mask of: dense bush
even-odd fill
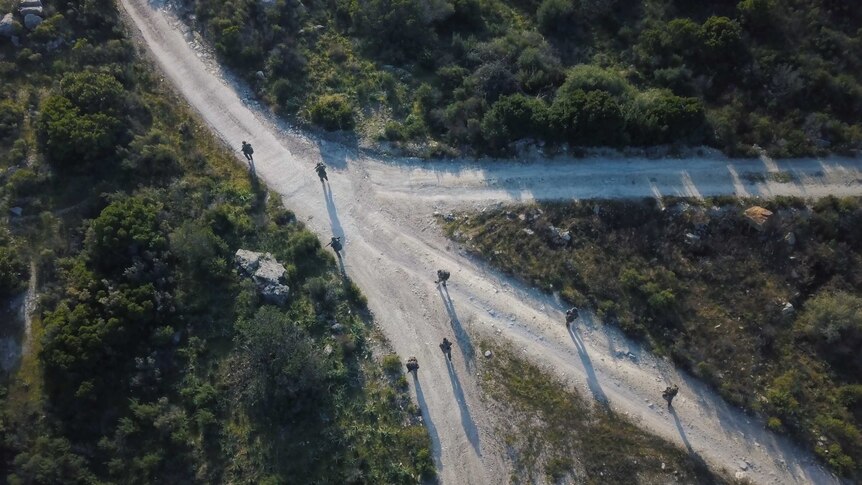
[[[2,245],[0,248],[0,299],[4,299],[26,288],[29,272],[28,266],[21,256],[21,252],[19,248]]]
[[[365,301],[355,285],[338,272],[331,254],[285,210],[172,98],[147,66],[139,62],[119,22],[113,1],[72,1],[33,32],[22,32],[16,63],[0,63],[3,86],[14,101],[0,101],[2,133],[0,194],[5,206],[21,206],[26,216],[10,218],[15,231],[0,230],[0,299],[6,299],[28,285],[30,267],[35,268],[39,301],[28,343],[15,376],[0,386],[0,474],[1,483],[238,483],[325,482],[414,483],[434,476],[428,433],[416,417],[400,375],[386,376],[373,358],[369,323],[359,318]],[[233,257],[238,248],[269,251],[284,265],[291,290],[289,302],[279,309],[262,301],[251,278],[237,272]],[[237,36],[220,49],[242,57],[232,64],[253,66],[265,59],[249,19],[261,20],[265,4],[241,0],[232,7],[224,31],[238,25]],[[266,76],[282,75],[299,65],[304,54],[285,48],[283,59],[270,52]],[[337,125],[351,126],[352,107],[345,111],[338,92],[326,115]],[[287,106],[300,107],[303,73],[296,84],[274,92]],[[297,15],[269,16],[273,24],[296,27]],[[339,321],[343,331],[335,336],[329,330],[331,320]]]
[[[337,94],[324,95],[315,101],[309,109],[311,120],[315,123],[327,130],[339,130],[352,128],[354,122],[352,105],[346,96]]]
[[[24,114],[19,104],[9,100],[2,100],[0,103],[0,140],[17,135],[19,131],[21,122]]]
[[[47,156],[60,167],[75,170],[83,170],[90,167],[90,163],[111,155],[120,136],[121,124],[117,118],[103,113],[85,114],[66,97],[55,95],[46,99],[42,106],[38,127],[40,142]]]
[[[626,120],[623,127],[603,114],[599,119],[608,125],[587,134],[562,137],[573,144],[712,144],[733,155],[752,155],[757,144],[778,157],[857,150],[862,146],[862,126],[855,115],[862,107],[862,60],[859,55],[860,16],[840,2],[821,0],[794,0],[788,4],[771,0],[707,2],[665,2],[657,8],[642,0],[607,2],[560,0],[509,0],[501,2],[438,0],[423,3],[410,0],[348,0],[299,6],[292,1],[263,4],[249,0],[186,1],[192,3],[223,58],[243,71],[283,113],[295,114],[320,125],[318,100],[334,95],[347,96],[354,111],[363,113],[358,131],[369,138],[402,141],[410,149],[418,143],[442,141],[464,152],[503,152],[523,134],[493,128],[499,113],[488,116],[498,98],[524,93],[551,105],[557,92],[604,90],[614,99],[599,104],[618,104]],[[561,134],[546,123],[529,136],[542,141],[558,141]],[[431,87],[433,103],[420,101],[422,84]],[[353,127],[326,116],[328,129]],[[257,69],[266,73],[264,81],[252,75]],[[616,133],[595,132],[615,128]],[[670,90],[660,97],[656,90]]]
[[[862,346],[862,299],[852,294],[842,292],[832,293],[819,293],[807,303],[804,312],[794,324],[801,337],[812,342],[822,358],[846,375],[862,375],[862,355],[859,351]]]
[[[539,138],[547,126],[547,108],[542,100],[519,94],[500,98],[497,102],[496,101],[484,116],[482,123],[482,133],[484,138],[494,146],[500,147],[504,146],[511,140],[516,140],[527,137]]]
[[[107,206],[93,222],[87,235],[86,248],[93,265],[107,272],[123,271],[138,260],[145,258],[150,259],[158,256],[167,246],[167,240],[161,225],[160,205],[154,201],[136,197],[130,197],[114,202]]]

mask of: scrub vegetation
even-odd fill
[[[862,202],[858,199],[743,201],[728,198],[709,200],[590,201],[505,207],[477,213],[452,215],[441,221],[450,236],[505,271],[523,278],[527,283],[558,294],[564,301],[594,310],[603,323],[618,326],[715,387],[727,400],[765,417],[770,428],[796,436],[837,472],[857,479],[862,471],[862,362],[859,351],[862,346],[862,224]],[[774,212],[759,230],[743,213],[755,202]]]
[[[680,483],[716,484],[737,483],[711,472],[697,453],[682,449],[645,432],[634,424],[597,402],[591,403],[559,381],[553,374],[518,357],[512,348],[481,342],[481,348],[493,348],[494,360],[480,361],[480,383],[486,397],[494,402],[495,408],[501,410],[497,425],[508,449],[513,469],[511,483],[628,483],[657,484]]]
[[[399,380],[399,372],[383,372],[384,341],[373,333],[361,293],[338,272],[334,259],[309,232],[188,113],[136,54],[124,32],[113,1],[72,1],[46,6],[46,20],[31,32],[21,32],[20,46],[0,42],[0,213],[0,298],[4,306],[25,289],[32,271],[37,275],[39,300],[31,324],[28,349],[16,369],[0,378],[0,482],[13,484],[116,483],[412,483],[435,476],[428,435]],[[238,248],[269,252],[288,269],[289,302],[282,307],[264,303],[250,280],[236,272],[233,257]]]
[[[862,129],[857,114],[862,111],[862,13],[849,2],[838,0],[724,0],[708,2],[689,0],[331,0],[262,2],[255,0],[184,0],[184,18],[214,45],[221,59],[245,75],[260,95],[278,111],[329,130],[354,128],[368,141],[385,140],[424,155],[511,154],[516,140],[535,140],[548,152],[566,146],[710,145],[736,156],[757,154],[762,146],[774,157],[858,150],[862,143]]]

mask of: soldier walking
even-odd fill
[[[408,373],[413,373],[415,378],[419,367],[417,358],[415,356],[411,356],[408,360],[406,366]]]
[[[674,384],[673,386],[668,386],[662,394],[662,397],[667,401],[669,410],[672,407],[672,401],[677,395],[679,390],[678,386]]]
[[[244,155],[249,162],[253,162],[253,155],[254,151],[251,145],[245,141],[242,141],[242,146],[241,150]]]
[[[578,318],[579,314],[578,310],[575,306],[566,311],[565,318],[567,328]]]
[[[320,179],[321,183],[324,183],[324,181],[328,181],[328,179],[326,171],[326,166],[322,162],[318,162],[315,167],[315,171],[316,171]]]
[[[330,242],[325,246],[331,246],[332,248],[336,253],[336,254],[339,258],[341,257],[340,252],[343,248],[341,241],[342,237],[340,237],[332,236]]]
[[[451,352],[452,346],[451,342],[446,338],[445,337],[440,345],[441,349],[451,363],[452,357]]]
[[[443,287],[446,287],[447,282],[450,277],[450,273],[446,270],[441,269],[437,271],[437,281],[435,281],[435,284],[442,284]]]

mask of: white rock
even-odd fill
[[[251,276],[257,287],[259,293],[265,301],[279,305],[285,304],[289,295],[289,287],[283,283],[286,270],[282,264],[278,263],[270,253],[262,253],[239,249],[235,255],[235,262],[246,276]]]

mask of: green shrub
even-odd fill
[[[97,267],[108,272],[123,270],[132,264],[136,258],[151,258],[167,248],[167,241],[162,224],[161,205],[153,201],[139,197],[128,197],[114,202],[104,208],[97,218],[93,220],[85,241],[85,246],[91,262]]]
[[[83,71],[65,74],[60,82],[60,93],[82,112],[87,114],[102,113],[115,116],[124,109],[126,102],[125,89],[113,75],[93,71]]]
[[[43,179],[32,170],[28,168],[22,168],[16,171],[8,178],[8,183],[16,197],[25,197],[35,195]]]
[[[862,347],[862,298],[846,292],[823,292],[816,295],[806,303],[804,311],[796,321],[794,326],[800,336],[813,342],[824,360],[831,362],[837,368],[849,374],[862,375],[862,359],[860,359],[858,350]]]
[[[586,146],[617,145],[624,140],[625,119],[620,105],[610,93],[600,90],[592,90],[588,92],[578,89],[571,92],[565,85],[559,91],[550,108],[548,117],[551,125],[559,136],[573,145]]]
[[[495,147],[500,147],[509,142],[528,137],[538,137],[547,133],[547,108],[543,101],[520,94],[503,97],[493,104],[491,108],[485,115],[482,121],[482,133],[484,138]]]
[[[88,168],[91,162],[104,158],[113,153],[116,144],[120,139],[121,124],[117,118],[103,113],[85,114],[66,97],[55,95],[48,97],[42,105],[40,116],[37,125],[37,131],[41,145],[49,159],[61,168],[80,170]]]
[[[382,358],[382,366],[385,372],[394,375],[402,373],[403,370],[401,361],[397,354],[388,354]]]
[[[349,99],[344,94],[331,94],[321,96],[313,102],[309,110],[311,121],[329,131],[336,130],[349,129],[354,126],[353,107]]]
[[[738,60],[738,56],[744,47],[742,41],[741,29],[739,25],[736,21],[726,17],[718,16],[710,16],[703,24],[701,32],[701,40],[705,53],[709,57],[715,60],[731,62]]]
[[[0,140],[16,136],[19,132],[24,114],[23,110],[18,103],[8,100],[0,100]]]
[[[638,94],[627,110],[626,116],[627,130],[631,137],[632,142],[642,145],[650,145],[670,143],[676,140],[687,140],[694,144],[703,140],[706,120],[702,103],[697,98],[682,98],[665,91],[651,90],[646,92]]]
[[[570,95],[577,91],[601,91],[606,92],[615,97],[619,98],[633,94],[635,90],[633,86],[619,74],[611,70],[592,65],[582,64],[570,69],[567,73],[565,82],[558,90],[557,95],[563,94]]]
[[[0,246],[0,299],[4,299],[26,288],[29,275],[29,268],[25,261],[22,259],[20,251],[13,247],[5,246]]]
[[[546,34],[562,37],[574,33],[576,29],[576,11],[574,2],[571,0],[543,0],[536,12],[536,19],[540,31]]]

